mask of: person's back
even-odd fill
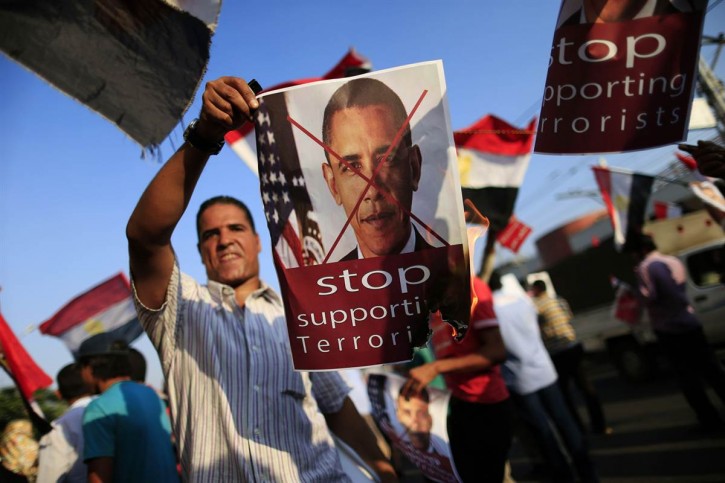
[[[500,323],[499,327],[503,341],[507,351],[507,358],[502,367],[502,372],[507,385],[510,389],[518,394],[527,394],[554,383],[557,378],[556,371],[549,355],[543,343],[538,326],[536,309],[531,300],[523,292],[519,294],[503,290],[494,290],[493,297],[495,310]]]
[[[709,430],[725,428],[725,422],[706,394],[706,384],[710,385],[725,404],[725,371],[707,340],[702,328],[691,307],[685,291],[686,272],[683,263],[677,258],[659,253],[652,237],[645,234],[628,237],[624,247],[625,251],[629,252],[638,264],[636,268],[640,293],[646,302],[653,328],[663,355],[668,359],[677,377],[684,395],[703,427]]]
[[[573,327],[570,322],[572,317],[567,304],[564,300],[558,297],[550,297],[545,290],[536,294],[533,299],[540,317],[540,327],[543,340],[547,349],[551,354],[567,348],[576,343],[576,335]]]
[[[60,395],[69,405],[68,410],[52,423],[53,429],[40,439],[38,482],[53,481],[51,482],[79,483],[87,481],[87,468],[82,458],[84,446],[82,426],[83,415],[86,407],[92,400],[92,389],[86,385],[81,376],[80,367],[76,364],[69,364],[61,369],[56,378]]]
[[[686,271],[683,263],[675,257],[663,254],[657,251],[651,251],[644,259],[636,271],[641,280],[640,290],[646,299],[646,303],[652,325],[655,330],[673,333],[680,332],[700,325],[689,302],[686,292]]]
[[[85,451],[85,459],[108,456],[113,456],[113,480],[135,482],[147,481],[157,483],[178,480],[175,457],[172,451],[170,426],[163,402],[150,387],[131,381],[121,381],[108,388],[102,395],[88,405],[84,417],[84,430],[87,437]]]

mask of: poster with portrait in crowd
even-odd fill
[[[672,144],[686,139],[697,70],[698,54],[707,0],[563,0],[554,35],[534,150],[538,153],[557,154],[579,154],[632,151]]]
[[[445,483],[456,483],[460,481],[456,472],[450,450],[447,429],[447,414],[450,394],[446,391],[430,387],[425,388],[419,395],[407,398],[400,393],[407,379],[392,373],[368,374],[368,393],[374,419],[393,447],[399,451],[422,472],[425,477],[433,481]]]
[[[316,370],[371,366],[410,360],[414,347],[426,343],[430,309],[440,309],[446,319],[464,327],[468,324],[470,291],[465,223],[442,62],[433,61],[341,79],[322,81],[260,94],[260,106],[255,116],[260,187],[285,309],[295,369]]]

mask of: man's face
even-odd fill
[[[258,236],[254,231],[245,212],[234,204],[215,204],[208,207],[200,216],[199,251],[209,280],[225,284],[234,288],[259,275],[258,255],[261,250],[261,244]]]
[[[351,166],[376,183],[370,186],[363,197],[367,182],[334,156],[330,156],[330,164],[324,163],[322,167],[326,182],[337,204],[342,205],[348,218],[362,195],[363,199],[351,221],[360,249],[365,258],[401,252],[410,235],[409,215],[399,206],[382,193],[386,192],[410,212],[413,192],[417,190],[421,171],[420,150],[415,146],[394,148],[387,160],[373,179],[373,174],[391,145],[401,125],[395,121],[389,108],[383,104],[341,110],[332,115],[330,126],[330,148]]]
[[[647,0],[590,0],[584,2],[584,6],[587,17],[587,19],[593,22],[595,18],[599,22],[618,22],[632,19],[642,8]]]
[[[397,407],[396,412],[399,422],[407,429],[410,440],[413,446],[418,449],[424,451],[428,449],[430,442],[430,432],[432,428],[432,418],[428,410],[429,403],[417,397],[412,397],[407,400],[403,397],[399,397],[397,401]]]

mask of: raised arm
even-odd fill
[[[215,146],[219,145],[228,131],[237,128],[250,119],[252,111],[258,107],[254,92],[243,79],[232,77],[223,77],[206,84],[200,116],[193,128],[193,132],[164,165],[144,191],[127,224],[126,233],[128,241],[131,272],[140,301],[149,308],[159,308],[163,303],[174,262],[174,256],[171,244],[172,233],[186,208],[200,176]]]

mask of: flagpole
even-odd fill
[[[657,180],[663,181],[668,183],[680,185],[685,187],[689,186],[687,182],[682,181],[657,175],[652,175],[633,171],[621,168],[615,168],[608,166],[604,167],[600,166],[592,166],[592,168],[604,169],[615,173],[633,175],[638,175],[650,177]]]

